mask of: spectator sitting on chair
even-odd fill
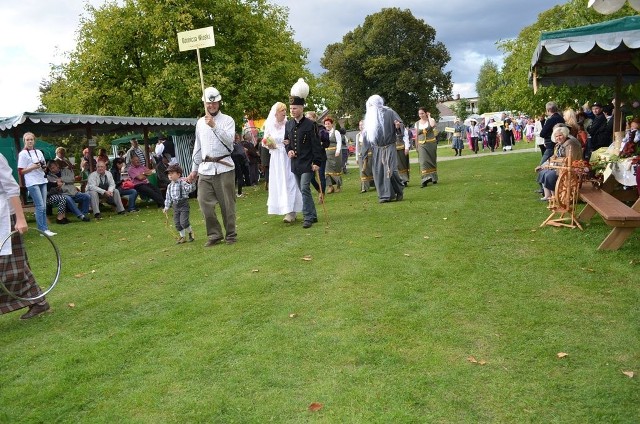
[[[169,165],[169,157],[162,155],[157,157],[157,163],[155,167],[157,177],[158,187],[161,191],[166,190],[170,182],[170,181],[167,175],[167,169]]]
[[[90,200],[90,195],[78,191],[74,183],[75,178],[72,170],[68,168],[61,169],[56,161],[51,161],[48,165],[48,172],[47,174],[48,186],[54,194],[61,194],[65,196],[66,204],[66,208],[76,215],[79,219],[86,222],[90,220],[88,216],[88,211]],[[59,219],[62,221],[66,219],[64,215]],[[78,208],[77,203],[80,203],[80,208]]]
[[[77,215],[82,215],[73,201],[68,195],[63,195],[61,189],[57,187],[57,182],[52,182],[47,179],[47,206],[53,209],[53,207],[57,207],[56,223],[64,225],[70,222],[66,217],[67,206],[73,211],[74,207]],[[46,173],[50,172],[47,167]]]
[[[146,167],[146,159],[144,153],[140,147],[136,138],[132,138],[130,141],[131,145],[130,149],[125,153],[125,158],[127,165],[130,165],[134,156],[138,157],[141,165]]]
[[[123,157],[119,157],[113,160],[113,164],[111,170],[110,169],[117,190],[122,198],[122,196],[127,196],[127,212],[139,212],[135,205],[138,194],[136,190],[132,188],[124,188],[123,183],[122,174],[124,170],[125,164],[125,160]]]
[[[87,192],[91,197],[92,210],[96,219],[100,219],[101,215],[99,206],[101,198],[107,201],[107,203],[114,205],[118,214],[123,214],[125,213],[123,205],[120,197],[120,193],[116,190],[116,185],[110,172],[106,172],[107,166],[105,162],[97,161],[96,170],[89,175],[87,186]]]
[[[81,167],[81,172],[87,174],[81,179],[86,180],[86,178],[90,172],[90,163],[94,164],[93,165],[94,170],[96,165],[96,160],[92,157],[91,157],[89,152],[89,148],[85,148],[83,151],[83,155],[81,160],[80,169]]]
[[[61,169],[67,167],[73,171],[74,167],[70,160],[66,156],[66,149],[63,147],[58,147],[55,151],[56,155],[55,159]]]
[[[97,162],[104,162],[107,168],[109,167],[110,163],[109,157],[105,148],[100,148],[98,154],[96,164],[96,168],[97,166]]]
[[[152,175],[156,170],[151,170],[141,164],[137,155],[133,155],[131,158],[131,164],[128,170],[129,177],[133,180],[135,190],[142,195],[147,197],[153,200],[159,208],[164,206],[164,199],[159,189],[151,184],[147,178],[147,176]]]

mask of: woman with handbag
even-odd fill
[[[125,159],[121,158],[116,158],[113,162],[111,170],[114,181],[122,199],[127,199],[127,212],[137,212],[140,210],[135,205],[138,194],[138,192],[133,188],[134,186],[131,180],[123,180],[122,175],[125,165]]]

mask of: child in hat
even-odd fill
[[[189,220],[190,207],[188,202],[189,194],[195,190],[196,186],[187,182],[185,178],[182,178],[182,170],[179,165],[170,165],[166,170],[170,182],[167,188],[164,212],[166,213],[173,204],[174,210],[174,223],[177,230],[179,231],[180,237],[176,244],[181,244],[186,242],[185,236],[188,232],[188,239],[190,242],[194,241],[193,232]]]

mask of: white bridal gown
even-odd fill
[[[288,156],[283,142],[284,136],[284,122],[281,128],[272,128],[269,134],[265,134],[265,137],[271,136],[276,142],[277,149],[269,149],[270,155],[268,192],[268,214],[283,215],[292,212],[302,212],[302,200],[301,193],[297,185],[295,176],[291,171],[291,160]]]

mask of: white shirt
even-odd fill
[[[94,191],[102,195],[107,191],[101,188],[100,187],[101,177],[105,177],[104,178],[108,184],[108,190],[112,192],[115,190],[115,183],[112,176],[111,172],[107,171],[103,174],[99,174],[96,170],[89,175],[87,182],[86,191]]]
[[[18,197],[20,193],[20,189],[13,177],[12,171],[5,157],[0,153],[0,240],[5,240],[11,231],[10,215],[15,213],[13,206],[9,199],[14,197]],[[4,245],[0,255],[10,255],[12,252],[11,240],[9,239]]]
[[[22,168],[25,169],[35,163],[44,163],[45,159],[41,151],[36,149],[32,149],[28,150],[24,149],[18,154],[18,168]],[[27,187],[48,183],[43,169],[39,168],[23,174],[25,185]]]
[[[155,147],[155,155],[158,156],[162,156],[162,155],[164,151],[164,143],[157,143]]]
[[[403,138],[405,149],[405,150],[409,150],[410,148],[410,142],[408,132],[408,130],[405,126],[404,131]]]
[[[540,120],[536,120],[534,126],[534,134],[536,142],[536,145],[544,145],[544,138],[540,137],[539,135],[542,128],[542,124]]]
[[[340,132],[335,130],[336,129],[332,129],[329,134],[330,137],[332,135],[330,134],[335,134],[336,144],[336,151],[340,151],[342,147],[342,136]],[[336,157],[338,156],[337,154]]]
[[[233,118],[219,111],[214,118],[216,127],[212,128],[205,123],[204,116],[197,121],[195,133],[195,141],[192,158],[192,171],[196,171],[200,174],[205,175],[215,175],[234,170],[235,166],[230,155],[233,149],[233,143],[235,135],[235,123]],[[205,156],[214,157],[228,156],[222,160],[229,165],[218,162],[204,162]]]

